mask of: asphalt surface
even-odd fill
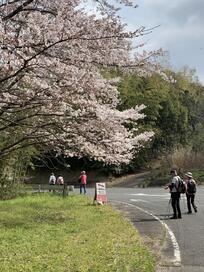
[[[182,219],[170,219],[172,212],[170,201],[170,194],[162,188],[137,188],[133,186],[128,188],[114,187],[116,188],[108,188],[107,191],[108,200],[114,207],[122,212],[125,216],[129,218],[147,242],[152,243],[155,250],[161,257],[158,271],[165,271],[204,272],[204,191],[204,187],[198,187],[195,202],[198,207],[198,213],[187,214],[186,200],[185,195],[182,195],[181,200]],[[89,189],[88,191],[89,195],[94,195],[94,189]]]

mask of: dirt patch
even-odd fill
[[[145,187],[145,184],[147,184],[147,181],[150,175],[150,172],[148,171],[144,172],[135,174],[128,175],[117,178],[112,178],[109,182],[108,180],[107,185],[110,189],[110,187]]]

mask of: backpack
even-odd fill
[[[187,184],[187,190],[189,194],[193,194],[196,193],[196,186],[195,182],[194,182],[190,180]]]
[[[178,192],[182,194],[186,193],[186,187],[184,182],[179,176],[179,184],[177,190]]]

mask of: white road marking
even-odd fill
[[[167,197],[168,196],[169,198],[169,194],[147,194],[141,193],[138,193],[134,194],[129,194],[127,195],[140,196],[150,196],[153,197],[151,196],[156,197]]]
[[[141,202],[148,203],[150,202],[145,200],[139,199],[130,199],[130,201],[135,202]]]
[[[153,217],[154,218],[164,226],[168,233],[172,242],[173,247],[174,251],[174,260],[172,260],[175,266],[181,266],[181,258],[180,249],[177,241],[175,236],[173,232],[168,225],[161,220],[156,216],[150,212],[141,208],[137,206],[126,202],[116,201],[117,202],[128,205],[134,207],[143,212]]]

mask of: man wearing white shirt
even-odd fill
[[[170,183],[165,189],[169,188],[170,189],[171,197],[171,202],[173,210],[173,217],[172,215],[171,219],[175,219],[179,218],[180,219],[182,218],[181,214],[180,205],[180,192],[178,192],[179,182],[180,184],[180,178],[177,174],[176,170],[171,170],[170,174],[172,175],[171,185]]]
[[[55,173],[51,173],[50,177],[49,178],[49,183],[50,185],[54,185],[56,182],[56,178],[54,174]]]

